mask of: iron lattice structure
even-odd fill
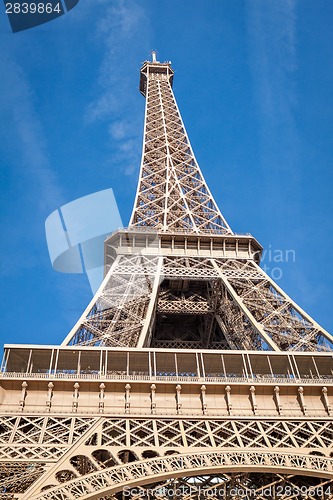
[[[6,345],[0,376],[0,499],[131,499],[188,500],[231,498],[236,499],[333,499],[333,435],[331,397],[333,374],[333,338],[298,306],[259,266],[262,248],[252,235],[234,234],[216,204],[205,182],[194,155],[172,91],[173,73],[170,63],[159,63],[153,54],[153,61],[144,63],[141,69],[140,91],[146,98],[144,141],[139,182],[129,228],[114,232],[105,242],[105,278],[99,290],[61,346],[24,346]]]

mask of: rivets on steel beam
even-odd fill
[[[25,380],[21,385],[22,389],[21,394],[21,398],[19,402],[21,411],[23,411],[23,409],[25,405],[25,401],[27,394],[28,383]]]
[[[181,392],[182,388],[181,385],[178,384],[176,387],[176,404],[177,414],[181,414],[182,412],[182,405],[180,400],[181,396]]]
[[[282,415],[282,406],[280,398],[280,388],[279,386],[275,386],[274,389],[274,398],[278,413],[280,414],[278,415]]]
[[[101,383],[99,386],[100,391],[99,394],[99,412],[102,413],[104,412],[104,405],[105,389],[106,387],[104,383]]]
[[[258,414],[257,413],[256,393],[256,388],[253,386],[251,386],[250,389],[250,397],[252,408],[254,415]]]
[[[207,413],[207,409],[206,394],[206,390],[207,390],[205,385],[202,385],[201,388],[201,395],[202,411],[205,416]]]
[[[125,413],[129,414],[130,412],[130,394],[131,386],[130,384],[126,384],[125,387]]]
[[[302,386],[298,388],[298,397],[300,406],[304,415],[306,415],[306,407],[304,397],[304,390]]]
[[[79,390],[80,386],[79,383],[76,382],[74,385],[74,390],[73,397],[74,399],[72,403],[72,410],[73,412],[77,412],[78,406]]]
[[[156,394],[156,386],[157,385],[153,384],[150,386],[151,394],[150,396],[151,400],[151,412],[152,414],[156,414],[156,402],[155,398]]]
[[[329,403],[328,396],[328,392],[327,387],[323,387],[322,390],[322,397],[324,404],[325,409],[328,415],[330,416],[331,414],[331,406]]]
[[[225,387],[225,396],[227,407],[227,408],[229,415],[232,415],[232,411],[231,396],[231,388],[229,385]]]
[[[46,403],[46,411],[50,411],[51,407],[51,402],[53,395],[53,390],[54,386],[53,382],[49,382],[48,385],[48,389]]]

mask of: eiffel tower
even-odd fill
[[[153,60],[144,62],[140,74],[140,90],[146,99],[144,141],[139,182],[129,227],[112,233],[105,243],[105,279],[85,312],[60,346],[5,345],[0,377],[0,498],[29,500],[106,499],[166,500],[233,499],[333,499],[333,428],[332,424],[333,338],[301,309],[259,266],[262,248],[252,235],[234,233],[220,212],[205,182],[194,155],[172,91],[174,73],[169,62],[160,63],[153,52]]]

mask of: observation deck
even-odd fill
[[[156,60],[156,52],[152,52],[153,58],[152,62],[148,61],[145,61],[142,66],[140,72],[140,84],[139,88],[142,95],[146,97],[147,82],[148,78],[155,79],[164,80],[168,80],[172,88],[173,82],[174,72],[171,67],[171,62],[167,62],[161,63]]]
[[[22,411],[89,414],[93,413],[170,416],[181,415],[233,417],[258,415],[265,418],[315,416],[319,418],[328,418],[332,411],[326,386],[333,383],[333,355],[329,353],[292,353],[195,350],[115,348],[76,346],[52,346],[6,345],[0,373],[0,400],[2,412]]]
[[[110,268],[116,255],[120,254],[127,255],[139,255],[137,254],[183,257],[181,256],[192,257],[249,260],[253,260],[259,265],[263,248],[255,238],[250,234],[219,234],[215,231],[201,231],[199,235],[191,231],[187,231],[182,229],[178,231],[174,230],[167,232],[157,231],[152,228],[138,227],[134,227],[116,231],[105,240],[105,274]]]

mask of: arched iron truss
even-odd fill
[[[129,491],[137,486],[160,482],[172,478],[179,478],[203,475],[216,475],[221,473],[256,472],[276,474],[309,476],[326,479],[333,480],[333,459],[326,457],[300,454],[257,451],[252,452],[244,451],[210,451],[206,452],[179,454],[138,461],[104,469],[67,482],[63,485],[47,490],[40,494],[29,498],[32,500],[71,500],[76,497],[85,500],[96,500],[107,495],[112,495],[125,490]]]

